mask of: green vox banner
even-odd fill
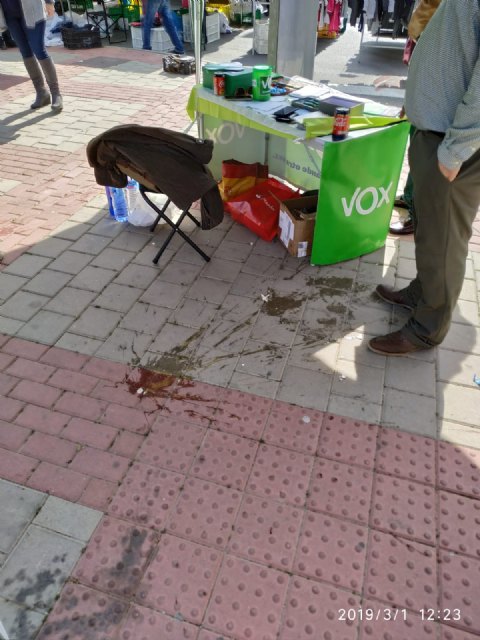
[[[384,128],[363,137],[354,138],[339,142],[329,142],[325,144],[311,260],[312,264],[319,265],[331,264],[350,259],[376,250],[385,244],[410,126],[406,121]]]

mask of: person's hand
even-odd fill
[[[440,162],[438,162],[438,166],[440,171],[442,174],[448,181],[453,182],[457,176],[460,170],[460,167],[456,169],[450,169],[448,168]]]

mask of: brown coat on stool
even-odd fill
[[[94,138],[87,144],[87,158],[94,171],[97,183],[104,186],[123,187],[127,186],[127,175],[135,179],[149,190],[166,194],[176,206],[183,210],[188,209],[195,200],[201,199],[201,221],[203,229],[210,229],[220,224],[223,219],[223,204],[216,181],[206,165],[211,160],[213,149],[213,142],[209,140],[200,140],[186,134],[161,128],[129,124],[114,127]]]

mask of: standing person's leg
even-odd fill
[[[169,0],[162,0],[160,4],[159,10],[162,19],[162,23],[174,46],[174,52],[180,54],[184,54],[184,46],[179,36],[173,19],[172,12],[170,7]]]
[[[142,30],[143,40],[143,49],[147,50],[151,50],[151,30],[153,27],[155,14],[159,6],[159,0],[148,0],[146,6],[143,18]]]
[[[403,331],[411,341],[419,345],[430,346],[440,344],[448,332],[453,312],[463,285],[469,241],[472,234],[472,228],[480,203],[480,152],[475,153],[462,167],[456,179],[451,183],[441,174],[438,167],[437,150],[444,137],[430,132],[418,132],[413,139],[410,159],[414,183],[414,196],[417,218],[415,233],[415,247],[417,271],[417,280],[421,283],[422,295],[412,317]]]
[[[430,132],[420,131],[415,134],[411,144],[409,156],[414,185],[414,196],[416,208],[415,245],[417,275],[410,285],[399,292],[387,291],[387,295],[381,297],[394,304],[400,304],[399,300],[408,300],[413,308],[412,316],[402,330],[371,340],[369,346],[373,351],[386,355],[402,355],[420,349],[430,348],[441,343],[447,334],[451,322],[451,318],[463,284],[469,240],[472,233],[472,228],[480,203],[480,151],[476,153],[463,165],[456,179],[450,183],[440,172],[438,167],[437,150],[444,136]]]
[[[7,26],[19,49],[26,69],[33,84],[36,91],[36,98],[30,108],[37,109],[50,104],[51,99],[45,83],[41,68],[35,56],[28,37],[27,30],[21,17],[8,17],[6,20]]]
[[[43,20],[36,23],[33,29],[26,28],[26,33],[29,43],[42,69],[51,94],[51,108],[55,111],[61,111],[63,108],[63,100],[60,92],[57,74],[54,64],[46,49],[44,40],[45,36],[46,21]]]

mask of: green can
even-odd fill
[[[253,67],[252,74],[252,96],[254,100],[263,101],[270,99],[271,95],[272,67],[265,65],[258,65]]]

